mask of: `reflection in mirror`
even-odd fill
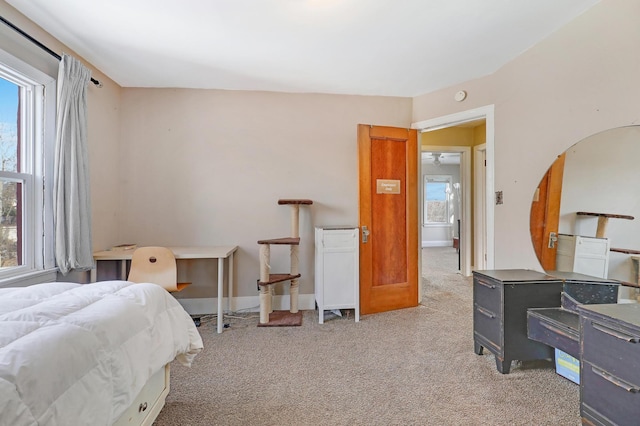
[[[579,272],[589,275],[619,280],[636,285],[640,283],[638,264],[640,260],[640,165],[640,126],[630,126],[605,131],[591,136],[570,147],[565,153],[561,154],[545,174],[534,194],[531,210],[530,225],[532,240],[538,258],[545,271],[558,270]]]

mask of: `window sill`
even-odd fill
[[[452,224],[444,223],[425,223],[424,222],[423,227],[428,228],[449,228],[453,226]]]
[[[24,287],[37,284],[56,281],[58,268],[54,268],[50,269],[30,272],[18,276],[8,277],[0,280],[0,288],[9,287]]]

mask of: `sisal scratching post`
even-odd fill
[[[640,256],[631,256],[631,259],[633,267],[633,273],[634,283],[639,285],[640,287]]]
[[[268,286],[267,286],[269,290],[269,296],[267,309],[269,313],[272,313],[273,311],[273,302],[272,304],[273,299],[275,296],[275,286],[276,285],[272,284]]]
[[[299,237],[299,205],[297,204],[292,204],[291,207],[291,236],[295,238]]]
[[[299,281],[296,277],[296,279],[291,280],[290,289],[290,313],[298,313],[298,307]],[[299,274],[299,245],[292,245],[290,248],[291,275],[295,275]]]
[[[631,256],[632,265],[633,273],[633,283],[638,285],[638,287],[640,287],[640,256]],[[640,289],[638,288],[635,289],[636,293],[636,299],[639,303],[640,301],[640,294],[637,293],[640,291]]]
[[[260,247],[260,282],[269,282],[270,278],[270,246],[267,244],[261,244]]]
[[[293,279],[292,281],[291,279],[290,290],[290,312],[293,313],[298,313],[298,300],[299,288],[298,279]]]
[[[596,235],[597,238],[605,238],[606,234],[606,231],[608,223],[608,217],[603,216],[599,216],[598,218],[598,222],[597,226]]]
[[[299,286],[298,279],[292,279],[290,285],[290,313],[298,313],[298,304]],[[299,238],[299,204],[291,204],[291,236],[295,238]],[[291,246],[291,257],[290,262],[291,274],[295,275],[299,273],[299,246]]]
[[[269,323],[269,314],[272,310],[271,303],[272,296],[271,289],[272,285],[262,285],[260,288],[260,323]],[[260,282],[265,283],[270,281],[270,247],[267,243],[260,245]]]
[[[259,298],[260,298],[260,323],[265,324],[269,322],[270,305],[271,305],[270,301],[271,297],[269,286],[261,286]]]

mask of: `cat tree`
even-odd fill
[[[314,204],[311,200],[303,199],[279,199],[278,205],[289,205],[291,209],[291,237],[262,240],[257,241],[259,245],[260,277],[258,281],[260,308],[260,317],[259,326],[287,326],[302,325],[302,316],[298,308],[299,280],[300,276],[299,269],[299,245],[300,241],[299,230],[299,210],[301,206]],[[272,274],[270,263],[272,245],[282,245],[290,247],[290,273],[278,273]],[[289,293],[290,297],[290,311],[273,311],[272,303],[275,283],[290,281]]]

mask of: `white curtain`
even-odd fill
[[[90,191],[87,139],[87,86],[91,77],[90,71],[78,60],[63,53],[58,75],[58,88],[55,155],[54,164],[54,189],[55,257],[60,271],[66,275],[71,269],[82,270],[90,269],[93,265],[92,248]]]

